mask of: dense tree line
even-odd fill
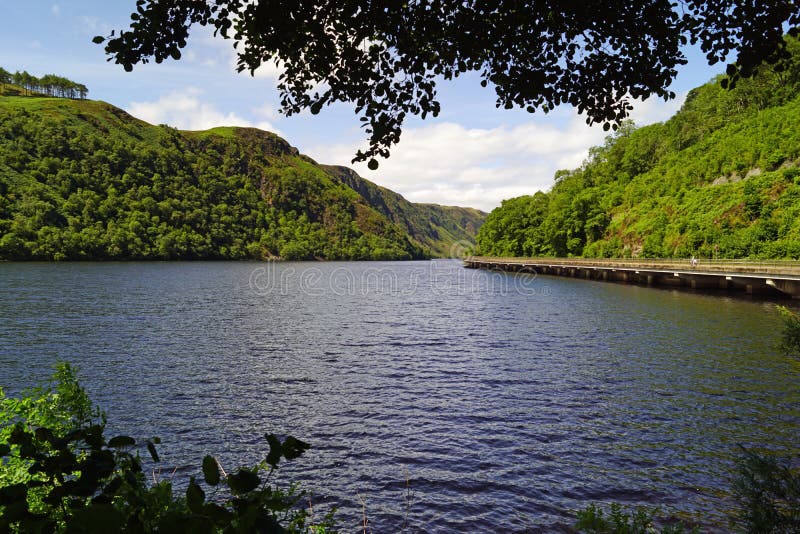
[[[651,257],[800,258],[800,133],[796,127],[800,122],[800,45],[795,38],[786,38],[790,57],[727,90],[721,87],[719,78],[690,92],[681,110],[669,121],[636,129],[629,122],[607,139],[604,145],[594,148],[579,169],[558,171],[551,191],[507,200],[489,215],[477,238],[480,252],[487,255],[532,256]]]
[[[222,128],[200,133],[182,133],[169,127],[148,125],[102,102],[41,99],[0,99],[0,259],[231,259],[254,258],[315,259],[406,259],[427,257],[427,252],[412,242],[403,230],[369,206],[356,192],[335,180],[275,135],[250,129]]]
[[[76,99],[85,99],[88,94],[88,88],[84,85],[54,74],[47,74],[39,78],[25,71],[11,73],[0,67],[0,86],[4,89],[7,84],[14,84],[24,89],[26,95],[31,95],[35,93],[56,97]]]

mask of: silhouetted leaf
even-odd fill
[[[113,448],[119,448],[130,447],[135,445],[135,440],[128,436],[121,435],[110,439],[108,443],[108,447]]]
[[[223,524],[228,522],[232,519],[233,515],[229,510],[215,503],[206,503],[203,510],[203,514],[209,517],[214,522],[218,524]]]
[[[3,520],[9,522],[13,522],[28,518],[30,514],[26,500],[17,500],[5,505],[0,513],[0,524]]]
[[[204,457],[202,465],[203,472],[206,483],[212,486],[216,486],[220,481],[220,475],[219,466],[215,458],[209,455]]]
[[[12,429],[8,439],[9,444],[22,445],[31,442],[32,438],[31,434],[25,430],[21,423],[17,423]]]
[[[13,484],[0,488],[0,505],[7,505],[19,500],[25,501],[27,497],[27,486],[23,483],[16,483],[18,484]]]
[[[160,462],[160,459],[155,447],[155,446],[152,441],[148,440],[147,443],[147,448],[154,462]]]
[[[274,517],[270,515],[263,514],[256,519],[254,526],[257,531],[266,534],[286,534],[286,531]]]
[[[292,436],[288,436],[282,445],[283,456],[288,460],[294,459],[300,456],[312,446],[308,443],[304,442]]]
[[[191,511],[198,514],[202,513],[205,499],[205,494],[200,486],[195,481],[194,477],[192,477],[187,488],[186,493],[187,505]]]
[[[231,490],[236,494],[246,493],[257,488],[261,481],[257,474],[252,471],[245,469],[241,469],[238,471],[228,476],[226,480]]]
[[[38,427],[34,432],[36,439],[41,441],[45,441],[49,443],[53,441],[55,438],[53,431],[51,429],[44,427]]]
[[[270,450],[266,458],[267,463],[274,468],[277,466],[283,453],[282,449],[282,445],[278,437],[273,434],[268,434],[264,436],[269,444]]]
[[[75,512],[70,519],[67,528],[67,532],[80,532],[90,534],[108,534],[118,532],[122,532],[122,528],[125,522],[125,517],[122,512],[116,509],[113,505],[107,504],[94,504]]]
[[[103,432],[103,427],[100,425],[93,425],[85,429],[85,434],[83,437],[84,441],[91,447],[94,449],[100,449],[104,445]]]

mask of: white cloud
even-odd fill
[[[257,108],[253,108],[252,111],[255,115],[263,118],[268,121],[274,121],[279,119],[280,115],[277,109],[267,103]]]
[[[58,17],[60,15],[61,9],[60,11],[60,6],[57,4],[53,4],[51,7],[51,12],[54,16]]]
[[[378,171],[369,171],[365,164],[352,165],[362,176],[400,193],[411,201],[476,207],[490,212],[504,199],[550,189],[556,169],[574,169],[582,163],[591,147],[602,143],[607,134],[600,126],[588,127],[582,117],[566,106],[548,115],[519,124],[485,128],[474,128],[452,121],[405,128],[399,145],[392,148],[392,157],[381,161]],[[166,123],[181,129],[199,130],[226,125],[248,126],[276,132],[275,123],[280,119],[277,110],[270,104],[242,109],[221,109],[195,87],[162,95],[156,100],[131,103],[127,108],[132,114],[152,123]],[[358,142],[334,142],[309,148],[304,146],[304,151],[321,163],[348,165],[359,146]],[[666,119],[682,104],[683,96],[670,102],[652,100],[636,104],[632,117],[640,124]],[[315,128],[318,124],[309,122],[307,127]]]
[[[460,124],[448,122],[417,128],[408,128],[403,132],[401,143],[392,149],[392,156],[387,160],[382,160],[378,171],[369,171],[364,163],[353,165],[361,175],[402,194],[411,201],[476,207],[488,211],[500,204],[503,199],[549,189],[555,171],[561,168],[573,168],[579,166],[588,153],[588,148],[601,142],[605,135],[601,128],[589,128],[578,115],[574,115],[564,123],[550,121],[546,123],[530,122],[518,126],[487,129],[468,128]],[[351,159],[357,147],[353,145],[318,146],[308,151],[309,155],[321,162],[345,164]]]
[[[253,75],[256,78],[267,79],[277,81],[282,73],[284,72],[284,67],[276,61],[270,61],[257,68]]]
[[[188,47],[182,51],[182,60],[201,65],[209,69],[218,69],[226,75],[237,73],[237,65],[238,53],[233,40],[224,38],[219,34],[215,36],[213,29],[209,27],[196,26],[192,28]],[[252,78],[276,81],[285,69],[274,61],[267,61],[255,71]],[[239,43],[238,49],[243,51],[246,41]],[[250,77],[250,72],[246,69],[240,75]]]
[[[149,102],[131,102],[127,108],[128,112],[137,117],[153,124],[166,124],[183,130],[203,130],[219,126],[230,126],[253,127],[272,132],[280,133],[270,120],[274,119],[274,110],[268,105],[253,110],[253,114],[261,119],[254,121],[241,117],[232,112],[224,112],[219,110],[212,104],[201,99],[203,92],[198,89],[189,87],[182,91],[175,91],[160,97],[158,100]]]
[[[590,147],[602,144],[607,134],[600,126],[588,127],[584,118],[568,108],[562,108],[547,116],[515,126],[502,126],[490,129],[470,128],[454,122],[446,122],[415,128],[404,128],[400,144],[391,149],[391,158],[381,161],[378,171],[371,171],[362,163],[352,165],[362,176],[400,193],[411,201],[476,207],[488,211],[499,205],[503,199],[547,190],[552,186],[554,173],[559,169],[573,169],[579,167],[587,156]],[[686,97],[684,93],[668,103],[655,99],[636,103],[631,116],[639,126],[665,120],[679,109]],[[359,146],[355,144],[338,144],[313,147],[307,153],[319,162],[348,165]]]
[[[666,102],[657,98],[652,98],[645,101],[636,101],[631,116],[637,126],[642,126],[667,120],[679,110],[683,104],[688,92],[678,93],[675,99],[670,100]]]
[[[219,49],[224,49],[228,55],[228,60],[230,67],[233,72],[238,72],[238,50],[245,50],[247,46],[247,40],[243,39],[239,42],[238,49],[234,48],[232,40],[224,40],[209,34],[207,41],[215,46]],[[275,58],[264,62],[252,74],[253,77],[259,79],[265,79],[277,81],[286,68]],[[250,70],[244,70],[240,74],[250,76]]]
[[[101,28],[102,24],[99,18],[92,16],[87,16],[83,15],[78,18],[84,31],[89,33],[94,32]]]
[[[108,35],[112,29],[111,25],[97,17],[84,15],[77,17],[80,31],[88,35]]]

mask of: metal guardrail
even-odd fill
[[[584,266],[614,268],[645,268],[687,270],[775,274],[800,275],[800,260],[753,260],[731,259],[708,259],[698,258],[697,263],[693,265],[690,259],[658,259],[636,258],[572,258],[538,257],[527,258],[515,257],[487,257],[476,256],[464,258],[464,262],[529,264],[571,266]]]

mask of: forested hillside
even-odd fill
[[[681,110],[667,122],[635,129],[629,124],[607,139],[605,145],[591,149],[589,157],[579,169],[557,172],[552,191],[507,200],[489,215],[477,238],[480,254],[506,256],[672,257],[771,258],[800,258],[800,58],[799,41],[788,38],[792,58],[777,65],[762,67],[756,78],[739,81],[734,89],[724,89],[718,78],[690,92]]]
[[[202,132],[181,132],[168,127],[149,125],[108,104],[95,101],[73,101],[49,98],[0,97],[0,259],[372,259],[408,259],[429,257],[430,251],[406,233],[404,224],[395,224],[352,188],[342,183],[274,134],[246,128],[217,128]],[[417,221],[408,224],[431,225],[432,221]]]
[[[412,203],[393,191],[373,183],[361,177],[348,167],[326,165],[322,167],[332,176],[357,192],[363,197],[376,209],[401,227],[417,242],[430,249],[435,255],[448,256],[455,251],[450,249],[454,246],[463,248],[474,243],[475,236],[487,214],[474,208]]]

